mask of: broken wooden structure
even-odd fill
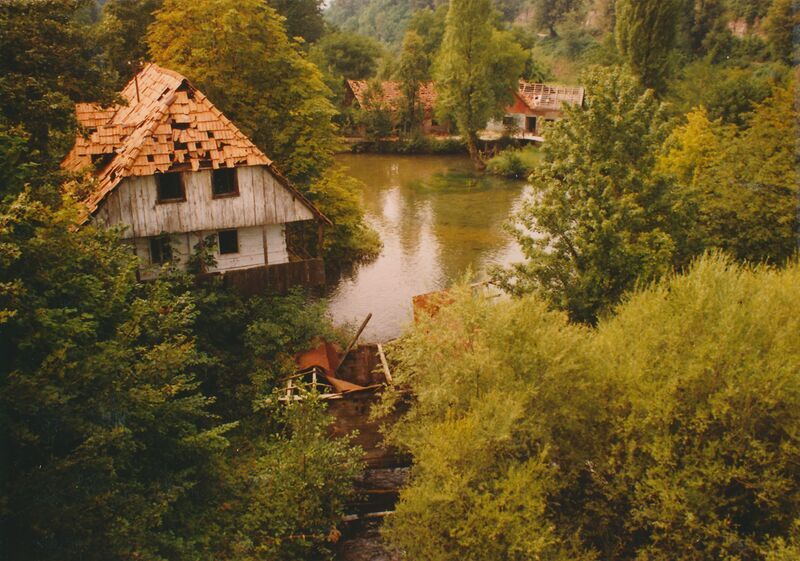
[[[580,106],[584,103],[585,92],[583,87],[577,87],[528,82],[520,79],[517,89],[514,93],[513,101],[505,110],[505,114],[501,121],[493,120],[487,124],[486,134],[506,135],[522,140],[543,141],[543,134],[548,123],[552,123],[562,119],[564,106]],[[482,134],[482,139],[488,135]]]
[[[309,262],[309,256],[295,250],[287,240],[287,226],[315,220],[319,228],[315,241],[319,255],[322,227],[331,222],[279,172],[274,163],[182,75],[154,64],[147,64],[119,94],[126,103],[107,107],[86,103],[76,105],[76,117],[83,130],[61,166],[71,171],[87,173],[94,181],[94,187],[85,199],[86,220],[108,226],[124,226],[123,236],[140,259],[139,275],[143,279],[155,278],[166,263],[185,269],[193,255],[201,253],[214,259],[200,259],[204,273],[232,275],[227,284],[244,287],[251,293],[270,288],[280,292],[295,284],[318,286],[324,284],[324,270],[320,260]]]

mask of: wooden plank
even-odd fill
[[[264,265],[267,266],[269,265],[269,246],[267,236],[267,226],[263,224],[261,228],[262,232],[263,254],[264,261]]]
[[[387,360],[384,353],[382,344],[378,342],[377,348],[380,360],[383,368],[386,381],[389,385],[393,385],[393,380],[388,364]]]

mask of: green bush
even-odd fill
[[[487,164],[487,171],[492,174],[510,178],[520,179],[527,178],[541,161],[541,152],[533,145],[529,145],[520,149],[512,148],[507,149],[501,152],[489,160]]]
[[[573,559],[695,561],[710,559],[789,559],[797,549],[796,521],[800,518],[800,265],[796,261],[784,270],[741,267],[722,257],[704,257],[688,272],[634,293],[617,310],[616,315],[591,329],[574,325],[535,296],[500,302],[473,297],[468,287],[459,289],[453,304],[417,324],[392,350],[397,384],[409,386],[415,397],[412,407],[390,431],[390,439],[414,455],[411,483],[402,491],[396,514],[386,524],[385,535],[411,559],[445,560],[520,559]],[[389,393],[382,407],[390,411],[398,396]]]

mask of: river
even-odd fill
[[[358,324],[369,312],[374,315],[362,337],[364,341],[385,341],[398,336],[412,318],[411,299],[414,295],[444,289],[461,279],[467,270],[471,270],[477,280],[484,278],[487,268],[494,264],[504,265],[523,259],[520,248],[503,227],[509,217],[520,205],[526,188],[524,182],[512,181],[473,173],[468,158],[460,156],[412,156],[357,154],[345,154],[336,159],[364,184],[363,199],[367,221],[380,233],[384,249],[375,260],[358,266],[338,279],[328,292],[331,313],[336,324]]]

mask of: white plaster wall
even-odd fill
[[[220,255],[217,247],[215,255],[217,263],[216,267],[209,268],[208,272],[223,272],[229,270],[243,269],[265,265],[264,256],[264,238],[266,233],[269,264],[287,263],[289,259],[285,236],[285,226],[279,224],[261,227],[238,228],[239,253]],[[181,268],[185,268],[200,239],[216,233],[215,230],[182,234],[172,234],[170,238],[172,243],[174,263]],[[151,263],[150,246],[150,238],[136,238],[133,242],[133,249],[140,259],[140,277],[145,280],[155,279],[162,266]]]

